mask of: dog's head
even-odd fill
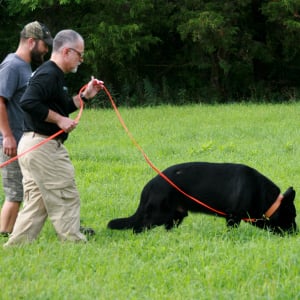
[[[268,226],[273,232],[280,233],[295,233],[297,230],[297,226],[295,221],[296,215],[296,209],[294,204],[295,194],[296,196],[295,190],[291,187],[287,189],[287,191],[283,194],[283,198],[281,203],[279,207],[272,217],[271,215]]]

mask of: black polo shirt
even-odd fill
[[[63,116],[68,117],[70,113],[74,112],[77,108],[74,103],[72,97],[68,95],[68,90],[65,84],[64,72],[52,61],[50,60],[41,65],[33,74],[30,80],[27,88],[21,99],[20,104],[25,113],[24,132],[33,131],[37,133],[49,136],[52,135],[61,130],[56,124],[50,123],[45,121],[49,113],[49,109],[54,111]],[[66,141],[68,134],[66,133],[62,133],[59,137]]]

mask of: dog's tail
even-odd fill
[[[108,222],[107,227],[111,229],[115,229],[119,230],[126,229],[133,229],[133,231],[137,233],[142,231],[142,228],[141,223],[138,219],[138,214],[137,212],[130,217],[126,218],[122,218],[114,219]]]
[[[114,219],[110,221],[109,222],[107,226],[108,228],[113,229],[120,230],[127,229],[131,229],[135,227],[136,223],[136,216],[135,214],[131,216],[126,218],[120,218]]]
[[[141,194],[140,202],[138,207],[135,213],[131,216],[130,217],[113,219],[108,223],[107,227],[111,229],[121,230],[126,229],[132,229],[136,233],[142,232],[144,227],[145,227],[144,223],[145,207],[145,203],[149,197],[148,198],[149,192],[149,186],[150,188],[149,182],[144,188]]]

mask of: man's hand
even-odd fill
[[[45,120],[45,121],[56,124],[57,126],[65,132],[68,133],[75,129],[78,123],[79,122],[68,117],[63,116],[57,113],[50,109],[47,117]]]
[[[64,132],[68,133],[75,129],[78,124],[78,122],[70,118],[61,116],[58,121],[57,124]]]
[[[14,137],[15,136],[9,136],[5,137],[4,135],[3,140],[3,153],[8,156],[11,157],[15,157],[17,154],[17,143]]]
[[[88,87],[84,90],[83,94],[86,99],[92,99],[104,86],[104,82],[100,80],[96,79],[92,76],[90,81],[87,86]]]

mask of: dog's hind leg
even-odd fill
[[[145,227],[138,226],[134,226],[133,228],[133,232],[136,234],[141,233],[145,230]]]

